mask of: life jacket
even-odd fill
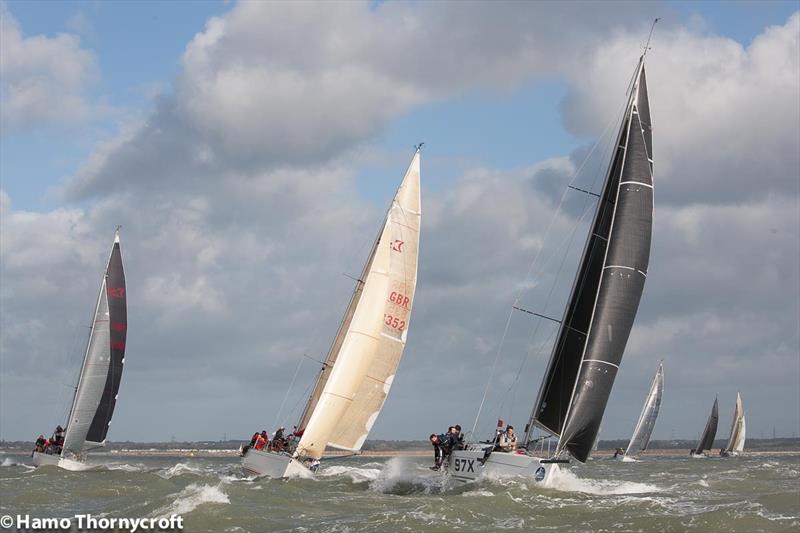
[[[254,448],[258,450],[261,450],[266,445],[267,441],[263,436],[259,435],[259,436],[256,441]]]

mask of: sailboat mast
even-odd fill
[[[298,430],[304,429],[307,424],[320,397],[337,358],[345,336],[354,315],[355,310],[363,292],[364,280],[373,262],[380,239],[383,225],[381,227],[372,245],[370,253],[358,278],[350,300],[341,321],[335,337],[330,346],[329,350],[322,367],[318,374],[314,387],[307,401],[297,425]]]

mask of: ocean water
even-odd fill
[[[455,487],[447,478],[428,469],[429,459],[412,457],[339,459],[324,463],[316,478],[287,480],[253,479],[242,474],[237,458],[190,458],[95,456],[94,461],[105,465],[99,470],[76,473],[50,467],[33,469],[28,456],[0,455],[0,515],[28,514],[33,517],[70,517],[77,513],[90,513],[97,517],[158,517],[178,513],[184,517],[184,531],[272,532],[277,531],[338,532],[453,531],[667,531],[800,531],[800,454],[747,456],[738,458],[651,457],[631,464],[603,458],[572,466],[555,480],[554,487],[545,489],[526,479],[487,480]]]

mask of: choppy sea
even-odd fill
[[[33,468],[27,455],[0,455],[0,515],[28,514],[32,517],[67,517],[86,512],[98,517],[159,517],[177,514],[184,516],[184,532],[267,532],[290,531],[326,532],[465,531],[686,531],[800,531],[800,454],[747,456],[736,458],[649,457],[631,464],[603,458],[569,466],[548,489],[526,479],[487,480],[460,486],[428,468],[430,459],[414,457],[372,458],[361,457],[326,461],[316,478],[286,480],[254,479],[242,474],[238,458],[190,458],[97,456],[92,460],[103,467],[88,472],[69,472],[53,467]]]

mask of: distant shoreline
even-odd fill
[[[185,448],[181,449],[121,449],[93,452],[95,456],[118,457],[171,457],[188,458],[193,457],[202,458],[225,457],[236,458],[239,454],[238,449],[198,449]],[[368,450],[356,455],[366,457],[432,457],[433,450],[413,449],[409,450]],[[800,454],[800,449],[777,449],[773,450],[756,450],[743,452],[745,457],[779,456],[794,455]],[[672,449],[653,449],[646,452],[643,456],[664,457],[681,457],[688,456],[690,450],[679,448]],[[17,447],[0,448],[0,453],[21,454],[29,454],[31,451]],[[615,450],[598,450],[593,453],[592,457],[612,457]],[[350,452],[332,450],[325,453],[326,456],[333,457],[354,455]],[[716,449],[710,456],[714,458],[717,454]]]

